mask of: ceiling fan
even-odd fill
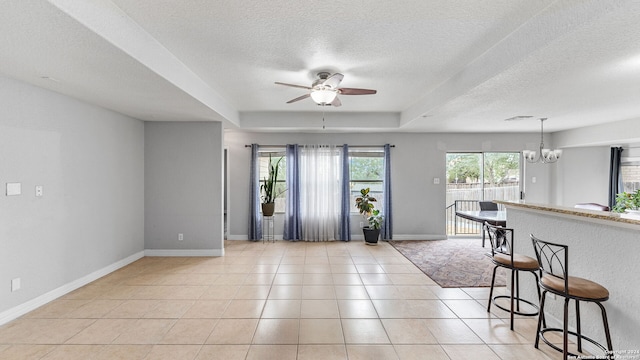
[[[322,106],[332,106],[336,107],[341,106],[341,102],[337,96],[338,94],[347,95],[363,95],[376,94],[376,90],[353,88],[340,88],[338,87],[345,75],[338,73],[332,75],[328,72],[319,72],[317,75],[318,79],[315,80],[310,87],[308,86],[298,85],[279,82],[275,82],[275,84],[305,89],[309,90],[309,93],[290,100],[286,103],[292,103],[311,97],[313,101]]]

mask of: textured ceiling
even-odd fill
[[[223,120],[225,127],[269,131],[316,130],[323,110],[336,131],[514,132],[539,130],[537,121],[503,122],[507,118],[522,114],[549,118],[544,129],[554,131],[640,117],[640,2],[608,0],[500,0],[333,1],[265,1],[231,0],[7,0],[0,3],[0,73],[144,120],[153,121]],[[275,81],[309,86],[319,70],[344,73],[343,87],[378,89],[377,95],[341,96],[342,108],[320,108],[309,99],[286,105],[286,101],[304,94],[306,90],[274,85]]]

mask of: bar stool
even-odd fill
[[[569,276],[568,265],[568,246],[543,241],[530,234],[536,256],[540,265],[541,275],[539,286],[543,289],[540,304],[540,312],[535,343],[535,348],[538,348],[540,338],[553,349],[563,353],[563,359],[567,359],[568,355],[578,357],[578,355],[568,352],[568,334],[576,335],[578,352],[582,352],[582,339],[586,340],[604,351],[609,359],[612,355],[612,345],[608,322],[605,308],[601,303],[609,299],[609,291],[595,282],[581,278]],[[596,303],[601,310],[607,344],[607,348],[585,335],[581,334],[579,302],[584,301]],[[564,297],[564,308],[563,329],[547,327],[544,318],[544,305],[547,292]],[[571,299],[575,300],[576,310],[576,331],[568,331],[568,313],[569,303]],[[545,338],[546,332],[563,332],[563,348],[561,349]]]
[[[513,245],[513,229],[495,226],[485,222],[484,229],[488,235],[491,246],[491,253],[486,253],[495,265],[493,273],[487,310],[489,313],[492,303],[497,307],[505,311],[510,312],[510,329],[514,330],[514,314],[525,316],[534,316],[538,315],[538,305],[530,301],[520,298],[519,291],[519,272],[524,271],[532,273],[536,281],[536,288],[538,291],[538,302],[540,299],[540,291],[537,285],[538,279],[539,264],[536,260],[526,255],[516,254],[512,253]],[[510,295],[501,295],[493,297],[493,293],[497,267],[507,268],[511,270],[511,287]],[[508,309],[497,303],[495,299],[506,298],[510,299],[510,308]],[[521,311],[519,306],[522,301],[536,310],[527,312]]]

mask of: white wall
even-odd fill
[[[604,205],[608,205],[608,199],[610,150],[610,146],[595,146],[593,147],[581,147],[564,149],[562,158],[558,161],[555,174],[556,178],[556,184],[553,188],[552,196],[554,200],[553,204],[572,207],[577,203],[592,202],[598,203]]]
[[[228,131],[225,135],[225,145],[229,150],[230,191],[228,215],[230,239],[246,239],[248,232],[248,207],[250,150],[244,144],[257,143],[263,145],[280,145],[289,143],[316,144],[381,145],[387,143],[394,144],[391,153],[393,203],[394,209],[394,239],[433,239],[445,237],[445,152],[464,151],[519,151],[537,142],[538,134],[458,134],[402,133],[374,133],[370,134],[354,133],[259,133]],[[546,165],[529,169],[528,175],[537,177],[536,184],[527,184],[527,200],[535,202],[549,202],[548,186],[550,166]],[[352,236],[360,235],[359,225],[360,217],[355,214],[352,218]],[[282,233],[282,221],[276,217],[276,235]],[[437,177],[441,180],[440,185],[434,185],[432,180]]]
[[[161,255],[223,255],[223,138],[222,125],[218,122],[146,122],[145,127],[145,188],[145,216],[144,220],[145,236],[145,248],[148,254]],[[178,233],[183,233],[184,241],[178,241]]]
[[[144,242],[144,155],[143,151],[144,127],[140,121],[17,81],[0,77],[0,209],[0,313],[142,251]],[[21,182],[22,196],[4,196],[6,182]],[[10,281],[15,278],[21,278],[22,290],[10,292]],[[35,185],[44,185],[44,196],[35,198]]]

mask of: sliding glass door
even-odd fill
[[[455,210],[479,210],[477,201],[508,200],[519,200],[521,191],[520,180],[521,168],[519,152],[478,152],[474,153],[446,153],[446,203],[447,235],[475,234],[480,232],[480,226],[476,223],[464,221],[455,216]]]
[[[518,200],[520,197],[520,153],[516,152],[497,152],[495,153],[483,153],[484,160],[483,165],[483,179],[482,184],[483,192],[483,196],[482,200],[492,201],[493,200],[507,200],[505,201]]]

